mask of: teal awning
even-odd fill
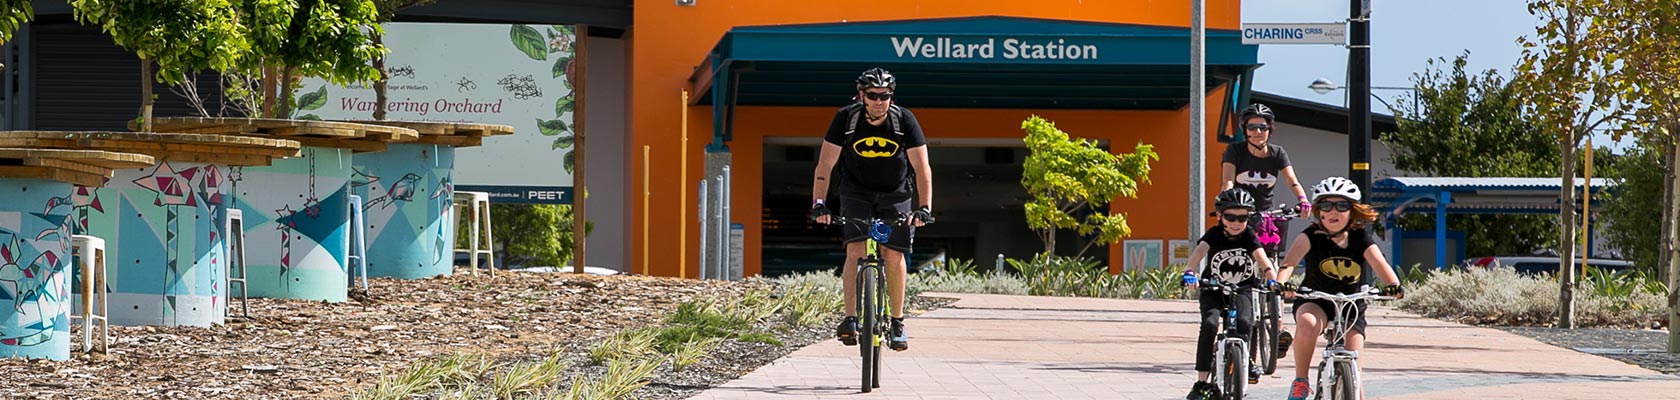
[[[1190,36],[1187,28],[990,16],[963,18],[737,27],[726,33],[689,78],[693,104],[725,104],[714,108],[718,139],[727,140],[726,122],[734,105],[840,107],[852,101],[855,77],[866,68],[883,67],[894,73],[900,82],[899,103],[912,108],[1001,108],[1147,110],[1179,109],[1189,104]],[[1228,82],[1242,84],[1257,65],[1257,45],[1243,45],[1238,31],[1209,29],[1205,40],[1208,88]]]

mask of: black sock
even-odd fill
[[[904,319],[905,318],[899,317],[893,317],[891,318],[892,322],[893,322],[902,324]]]

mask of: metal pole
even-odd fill
[[[727,279],[734,267],[731,259],[732,253],[730,232],[732,228],[730,221],[731,203],[731,169],[729,165],[723,165],[721,174],[723,185],[719,187],[719,220],[718,224],[719,240],[718,258],[720,262],[716,271],[717,279]]]
[[[1191,17],[1190,80],[1189,107],[1190,111],[1189,148],[1189,185],[1187,237],[1194,240],[1200,236],[1205,218],[1204,186],[1205,168],[1203,157],[1205,150],[1204,130],[1205,126],[1205,99],[1206,95],[1205,82],[1205,17],[1204,0],[1191,0]]]
[[[573,163],[574,162],[572,219],[573,273],[583,274],[586,266],[586,245],[587,229],[586,196],[587,192],[586,179],[586,164],[585,125],[586,87],[588,47],[588,25],[579,24],[574,29],[575,56],[574,63],[577,77],[573,79],[575,96],[572,128],[574,139]]]
[[[1582,187],[1582,209],[1581,222],[1582,244],[1580,273],[1576,276],[1585,276],[1585,270],[1590,251],[1592,247],[1590,232],[1590,212],[1592,165],[1593,146],[1591,136],[1586,138],[1585,162],[1584,171],[1585,181]]]
[[[707,219],[711,216],[707,213],[708,191],[708,184],[707,180],[700,180],[698,188],[698,218],[699,228],[701,232],[707,232]],[[699,259],[702,260],[699,266],[700,272],[699,276],[704,279],[706,275],[707,266],[709,259],[706,244],[699,246]],[[705,234],[702,237],[702,243],[706,243]]]
[[[1350,13],[1349,28],[1350,38],[1348,68],[1349,84],[1348,92],[1349,114],[1349,178],[1358,186],[1362,193],[1370,193],[1371,180],[1370,171],[1370,147],[1371,135],[1370,112],[1370,74],[1369,61],[1370,57],[1369,0],[1350,0]]]
[[[686,212],[687,190],[680,186],[680,182],[686,182],[688,143],[687,126],[689,93],[683,89],[681,99],[681,109],[680,128],[681,142],[678,150],[680,154],[679,199],[679,212],[683,214],[679,216],[679,264],[679,278],[686,279],[687,241]]]
[[[642,228],[642,243],[643,248],[642,257],[643,264],[642,269],[642,275],[648,275],[650,272],[649,250],[650,246],[649,236],[650,230],[650,223],[649,209],[651,192],[649,183],[650,145],[644,145],[642,155],[642,170],[643,196],[642,200],[643,206],[641,216],[643,221]]]

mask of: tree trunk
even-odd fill
[[[1577,241],[1574,236],[1575,202],[1574,190],[1576,150],[1573,145],[1573,141],[1561,141],[1559,147],[1561,159],[1560,216],[1560,239],[1558,243],[1559,267],[1557,275],[1560,287],[1557,327],[1566,329],[1574,328],[1573,313],[1573,291],[1576,276],[1573,264],[1573,251]]]
[[[154,98],[152,90],[153,84],[153,74],[152,61],[148,59],[142,58],[141,63],[142,85],[141,132],[153,132],[153,115],[152,110],[154,102]]]
[[[275,105],[278,92],[276,83],[277,79],[276,73],[272,67],[262,66],[259,69],[262,100],[261,106],[256,117],[265,118],[273,118],[275,115]]]
[[[1657,264],[1651,267],[1664,282],[1669,282],[1673,275],[1669,272],[1670,254],[1669,250],[1673,245],[1668,234],[1673,227],[1675,215],[1671,209],[1675,200],[1673,189],[1673,182],[1669,179],[1662,179],[1662,192],[1660,227]],[[1676,145],[1680,140],[1665,140],[1656,144],[1654,151],[1659,151],[1659,168],[1665,178],[1675,176],[1676,170],[1674,163],[1676,159],[1672,152],[1668,151],[1668,147]]]
[[[382,121],[386,119],[387,103],[388,105],[387,89],[390,78],[389,72],[387,68],[384,54],[373,57],[372,64],[379,72],[379,78],[373,83],[373,87],[376,97],[376,106],[372,115],[373,120]],[[382,35],[377,33],[370,35],[371,42],[376,46],[383,46]]]
[[[1055,246],[1056,229],[1052,227],[1042,231],[1041,236],[1045,245],[1045,250],[1043,251],[1047,254],[1054,254]]]
[[[276,111],[273,117],[287,119],[292,118],[294,98],[293,91],[291,86],[295,69],[289,66],[283,68],[278,86],[280,98],[276,105]]]
[[[1670,310],[1668,332],[1668,352],[1673,353],[1680,352],[1680,330],[1675,329],[1680,323],[1680,283],[1675,280],[1680,277],[1680,223],[1669,222],[1662,235],[1668,240],[1667,246],[1662,249],[1666,259],[1669,276],[1668,283],[1670,292],[1668,299]],[[1669,165],[1665,178],[1669,200],[1667,206],[1667,214],[1671,216],[1680,215],[1680,166],[1676,166],[1673,162],[1680,162],[1680,138],[1671,138],[1667,142]]]

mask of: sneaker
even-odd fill
[[[1286,331],[1284,332],[1280,332],[1277,341],[1278,348],[1277,349],[1277,358],[1282,359],[1287,355],[1288,351],[1292,345],[1292,334]]]
[[[904,351],[908,349],[907,337],[904,331],[903,318],[891,318],[889,338],[889,348],[896,351]]]
[[[1216,388],[1211,383],[1202,381],[1197,381],[1193,386],[1191,391],[1186,397],[1187,400],[1208,400],[1217,399],[1217,396],[1213,396],[1212,391]]]
[[[857,343],[857,318],[852,316],[847,316],[841,321],[836,330],[836,335],[840,342],[847,346],[855,346]]]
[[[1257,384],[1261,375],[1262,375],[1260,366],[1250,366],[1249,373],[1248,382],[1251,384]]]
[[[1308,381],[1304,378],[1297,378],[1292,383],[1288,400],[1305,400],[1311,391]]]

